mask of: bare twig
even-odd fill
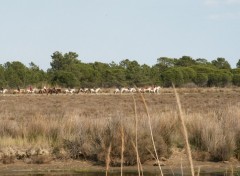
[[[110,143],[107,154],[106,159],[106,176],[108,176],[108,174],[110,162],[111,158],[110,160],[111,147],[111,143]]]
[[[142,166],[139,155],[138,154],[136,150],[137,150],[137,149],[133,141],[132,140],[132,144],[137,154],[137,160],[138,164],[137,162],[138,166],[138,172],[139,176],[142,175],[143,176],[143,170]]]
[[[140,162],[139,158],[138,145],[138,123],[137,110],[136,101],[134,95],[132,94],[134,105],[135,120],[135,148],[137,159],[137,164],[138,172],[139,176],[140,176]]]
[[[153,137],[153,133],[152,128],[151,119],[148,109],[145,99],[142,94],[143,93],[140,93],[142,100],[144,104],[145,109],[148,117],[148,121],[149,125],[151,138],[155,154],[156,160],[158,164],[159,169],[161,173],[161,176],[163,176],[162,167],[161,169],[160,163],[157,152],[154,139]]]
[[[124,132],[123,128],[122,119],[121,120],[121,145],[122,143],[121,150],[121,176],[123,176],[123,168],[124,154]]]
[[[182,111],[180,99],[175,87],[173,83],[174,95],[175,93],[175,95],[178,107],[179,115],[179,119],[182,127],[182,131],[185,143],[185,145],[187,153],[188,158],[190,165],[191,172],[192,176],[194,176],[194,169],[193,162],[192,158],[191,151],[188,139],[188,134],[185,123],[184,118],[183,112]]]

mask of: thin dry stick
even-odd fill
[[[161,173],[161,176],[163,176],[163,173],[161,168],[160,163],[157,152],[154,139],[153,136],[151,121],[151,119],[148,109],[145,99],[142,94],[141,92],[140,94],[143,101],[146,112],[148,117],[148,121],[150,130],[151,138],[155,154],[159,169]]]
[[[184,137],[185,145],[187,153],[188,158],[190,165],[191,172],[192,176],[194,176],[194,169],[193,162],[192,158],[191,151],[188,139],[188,134],[185,123],[183,114],[181,106],[180,99],[176,90],[175,86],[173,85],[175,95],[178,107],[179,113],[179,119],[181,123],[183,136]]]
[[[197,176],[200,176],[200,172],[201,168],[199,165],[198,170]]]
[[[233,166],[231,164],[231,176],[233,176],[234,175]]]
[[[123,156],[124,152],[124,133],[122,121],[122,117],[121,120],[121,140],[122,144],[121,151],[121,176],[123,175],[123,168],[124,154]]]
[[[139,175],[141,175],[143,176],[143,170],[142,165],[140,159],[140,158],[137,151],[136,151],[137,149],[133,141],[132,140],[132,144],[135,150],[137,154],[137,162],[140,162],[138,164],[139,168],[138,166],[138,171]],[[141,174],[140,174],[140,173],[141,173]]]
[[[170,167],[171,171],[173,175],[174,176],[175,176],[175,175],[171,166]]]
[[[138,125],[137,110],[136,101],[133,94],[132,95],[134,103],[134,107],[135,119],[135,142],[136,152],[137,160],[138,174],[140,176],[140,163],[139,159],[138,144]]]
[[[156,158],[149,148],[145,147],[147,150],[156,161]]]
[[[111,143],[110,143],[107,154],[106,159],[106,176],[108,176],[108,174],[110,162],[111,158],[110,160],[111,147]]]
[[[182,176],[183,176],[183,171],[182,160],[182,156],[181,159],[181,172]]]

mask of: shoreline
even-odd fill
[[[19,175],[28,173],[41,174],[49,173],[53,174],[58,173],[64,173],[68,174],[75,173],[94,173],[98,172],[98,173],[106,171],[104,165],[98,165],[95,162],[78,160],[74,160],[68,159],[70,160],[55,160],[48,163],[42,164],[27,164],[20,160],[18,160],[14,163],[8,164],[0,164],[0,175],[2,174],[9,175],[7,174],[14,175]],[[225,173],[240,172],[240,163],[230,162],[204,162],[194,161],[194,169],[197,174],[200,167],[200,173]],[[171,165],[161,166],[162,170],[164,174],[181,174],[182,172],[187,175],[190,174],[190,167],[186,165],[185,160],[182,169],[181,167],[181,163],[177,164],[177,162]],[[150,161],[143,164],[143,171],[146,173],[160,173],[158,166],[153,166],[154,161]],[[137,173],[137,166],[126,166],[122,168],[124,173]],[[120,173],[121,167],[110,167],[109,171],[110,173],[115,172]]]

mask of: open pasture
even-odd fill
[[[137,100],[138,112],[143,110],[139,93],[131,94],[127,93],[123,94],[99,93],[101,94],[75,94],[71,95],[67,94],[50,95],[42,94],[10,94],[0,95],[0,104],[1,106],[0,117],[4,119],[7,111],[8,116],[17,113],[18,117],[15,118],[20,118],[22,113],[26,117],[31,118],[33,114],[49,115],[62,116],[61,114],[66,114],[74,112],[81,114],[88,114],[90,117],[95,116],[101,117],[105,115],[120,112],[123,114],[128,113],[126,114],[132,113],[134,116],[133,107],[133,95]],[[191,89],[183,88],[177,90],[180,95],[183,110],[186,112],[191,112],[193,113],[220,110],[229,106],[238,104],[240,99],[240,89],[221,88],[193,88]],[[160,94],[155,94],[147,93],[143,94],[146,100],[150,110],[158,110],[160,113],[168,111],[174,111],[176,104],[175,96],[172,89],[162,89]]]

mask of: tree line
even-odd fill
[[[0,65],[0,86],[8,88],[25,87],[31,85],[41,88],[45,85],[65,87],[113,87],[134,86],[143,87],[141,86],[158,85],[168,87],[174,83],[177,87],[190,86],[211,87],[213,86],[222,87],[234,85],[235,86],[240,86],[240,59],[236,65],[236,68],[232,69],[226,58],[218,58],[210,62],[203,58],[194,59],[189,56],[183,56],[179,58],[159,57],[155,65],[149,66],[145,64],[141,65],[135,60],[124,59],[118,63],[113,62],[109,63],[96,62],[92,63],[83,63],[78,58],[78,54],[74,52],[63,53],[56,51],[51,56],[50,68],[46,71],[42,70],[35,64],[31,62],[28,67],[19,61],[7,62]]]

